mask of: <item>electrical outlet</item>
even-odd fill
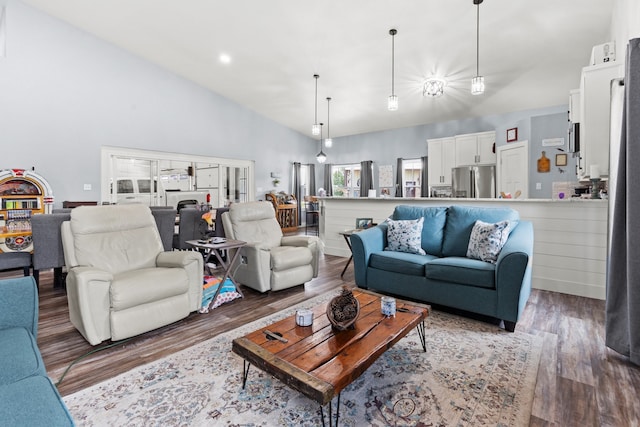
[[[536,183],[536,190],[541,190],[542,186],[540,182]]]
[[[90,184],[84,184],[83,188],[85,191],[89,191],[92,190],[92,185]]]

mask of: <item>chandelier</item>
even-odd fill
[[[446,81],[441,79],[435,78],[431,78],[426,80],[423,86],[423,96],[428,97],[437,97],[442,96],[444,92],[444,88],[446,85]]]

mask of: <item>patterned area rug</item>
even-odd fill
[[[413,331],[385,353],[359,378],[342,392],[339,423],[343,426],[528,426],[540,356],[541,339],[527,334],[506,332],[493,325],[433,310],[426,323],[427,353],[423,353],[417,331]],[[328,300],[334,294],[318,297],[214,338],[160,360],[132,370],[117,377],[64,398],[77,424],[83,426],[322,426],[319,405],[254,367],[250,369],[246,387],[242,389],[242,359],[231,352],[231,341],[261,326],[294,313],[296,308],[308,308]]]

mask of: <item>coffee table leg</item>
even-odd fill
[[[339,415],[340,405],[341,391],[338,395],[338,400],[337,404],[336,417],[334,426],[338,427]],[[328,416],[329,420],[329,427],[333,426],[332,425],[332,401],[330,401],[329,404],[329,412]],[[325,420],[323,407],[322,405],[320,406],[322,423],[323,427],[325,426]]]
[[[424,352],[426,352],[426,342],[425,327],[424,320],[423,320],[417,325],[417,329]]]
[[[243,360],[243,383],[242,388],[245,389],[247,379],[250,366],[252,365],[245,360]]]

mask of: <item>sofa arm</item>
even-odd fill
[[[35,281],[32,276],[23,277],[0,280],[0,290],[2,293],[0,300],[0,328],[15,327],[23,327],[29,330],[35,338],[37,336],[38,314],[38,295]]]
[[[511,232],[507,241],[501,251],[497,261],[496,270],[496,287],[498,294],[498,318],[513,322],[517,322],[525,306],[531,291],[531,276],[534,235],[532,222],[526,221],[520,221],[516,228]]]
[[[350,236],[353,257],[355,282],[358,287],[367,289],[367,269],[369,262],[370,255],[375,252],[382,251],[386,245],[386,240],[387,224],[380,224],[380,225],[364,230],[355,233]]]
[[[96,345],[105,340],[111,338],[109,318],[110,310],[110,286],[114,275],[105,271],[91,267],[74,267],[69,270],[66,281],[70,321],[91,345]]]
[[[284,236],[281,240],[281,246],[295,246],[306,247],[310,249],[312,253],[312,257],[313,277],[318,277],[318,265],[319,251],[318,237],[314,236]]]
[[[204,263],[202,253],[195,251],[168,251],[159,253],[155,260],[158,267],[173,268],[183,268],[186,272],[188,278],[189,288],[189,306],[191,311],[196,311],[202,306],[203,278]]]
[[[260,292],[268,292],[271,288],[271,253],[269,249],[254,243],[250,243],[238,249],[240,253],[236,260],[235,264],[229,267],[235,281],[244,285],[252,288]],[[229,256],[233,256],[232,251]]]

